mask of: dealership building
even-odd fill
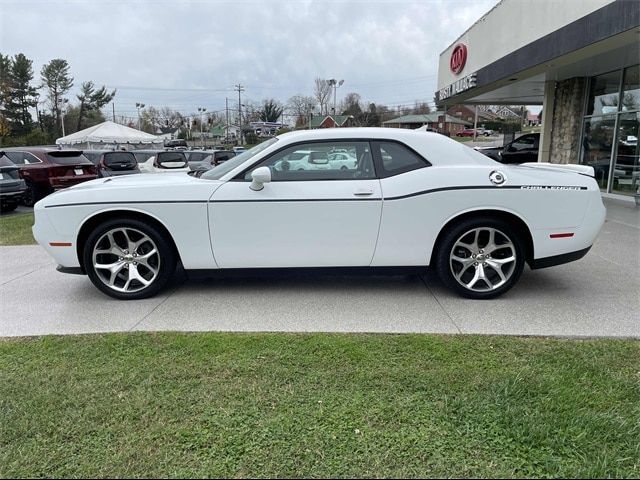
[[[578,163],[593,166],[601,189],[606,195],[629,196],[640,194],[640,148],[638,144],[640,127],[640,0],[502,0],[467,30],[440,55],[436,99],[438,107],[446,109],[454,105],[542,105],[542,124],[539,143],[530,147],[538,149],[538,161],[558,163]]]

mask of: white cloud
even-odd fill
[[[78,85],[86,79],[111,86],[144,87],[139,89],[120,88],[116,100],[117,110],[133,111],[135,102],[142,101],[149,105],[169,105],[188,114],[201,105],[211,110],[223,108],[225,96],[238,99],[231,87],[238,82],[246,84],[246,98],[256,101],[269,97],[285,100],[295,93],[312,94],[314,77],[346,79],[339,92],[339,97],[351,91],[359,92],[364,99],[387,104],[411,103],[416,99],[431,100],[435,90],[438,54],[493,5],[496,0],[354,1],[299,1],[261,2],[257,1],[75,0],[28,0],[16,1],[4,0],[0,6],[0,40],[2,53],[22,53],[33,59],[36,72],[51,58],[66,58]]]

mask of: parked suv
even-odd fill
[[[98,177],[107,177],[123,175],[140,173],[137,160],[132,152],[124,151],[103,150],[83,151],[86,157],[96,165]]]
[[[185,152],[191,170],[208,170],[232,158],[236,155],[233,151],[227,150],[209,150],[207,151],[193,151]]]
[[[14,210],[23,196],[26,189],[25,181],[19,177],[19,168],[2,152],[0,152],[0,212],[8,212]]]
[[[25,181],[27,190],[24,195],[23,203],[28,206],[33,206],[35,202],[54,191],[97,178],[96,167],[78,150],[61,150],[54,147],[20,147],[5,150],[5,154],[19,167],[20,175]]]

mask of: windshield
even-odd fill
[[[275,137],[261,143],[250,149],[245,151],[204,173],[201,177],[202,179],[218,180],[227,173],[231,171],[246,161],[274,144],[278,140]]]

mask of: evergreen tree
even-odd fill
[[[11,66],[9,74],[9,81],[10,95],[5,107],[5,116],[12,130],[12,134],[21,135],[31,132],[33,121],[29,108],[37,107],[37,93],[36,88],[31,85],[34,75],[31,60],[21,53],[14,56],[11,62]]]
[[[46,90],[51,109],[56,121],[57,134],[61,133],[61,107],[64,100],[64,95],[70,90],[73,85],[73,77],[70,76],[69,69],[69,65],[67,61],[63,59],[53,59],[48,64],[44,65],[41,71],[41,75],[43,86]]]
[[[11,96],[10,80],[11,68],[11,60],[9,56],[0,53],[0,128],[2,132],[0,136],[4,137],[10,134],[10,129],[9,124],[6,118],[6,111],[7,105]]]
[[[77,129],[78,131],[89,126],[83,124],[84,119],[88,117],[97,117],[92,112],[98,111],[107,104],[112,101],[116,93],[116,89],[109,93],[103,85],[99,90],[95,90],[95,86],[92,81],[82,82],[81,92],[77,97],[80,102],[77,123]]]

